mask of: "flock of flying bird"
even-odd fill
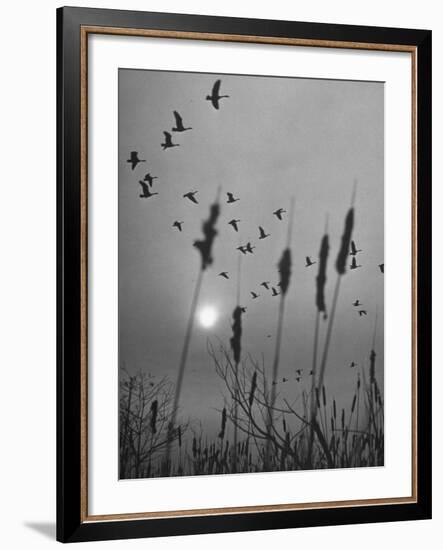
[[[160,194],[151,190],[157,177],[148,172],[139,183],[142,189],[139,198],[150,198]],[[210,95],[208,94],[205,99],[210,102],[215,109],[219,110],[221,99],[231,97],[227,95],[220,95],[221,80],[219,78],[214,84]],[[174,110],[175,126],[170,129],[175,133],[182,133],[193,129],[189,126],[185,126],[182,118],[178,111]],[[355,241],[351,241],[351,249],[349,254],[352,258],[349,268],[355,270],[362,267],[357,261],[357,254],[363,251],[357,248]],[[133,171],[141,163],[145,163],[147,159],[140,159],[138,151],[131,151],[127,161]],[[181,146],[173,141],[170,131],[164,131],[164,142],[160,144],[164,151],[168,149]],[[262,281],[259,286],[271,292],[271,296],[275,297],[281,295],[275,287],[281,285],[278,283],[273,287],[269,281]],[[242,255],[253,254],[256,247],[249,242],[245,244],[238,246],[237,249]],[[195,204],[199,204],[196,196],[198,192],[193,190],[182,194],[184,198]],[[357,298],[352,305],[356,308],[360,317],[368,315],[366,309],[360,309],[363,305]],[[233,204],[241,200],[231,192],[227,192],[226,204]],[[228,223],[235,232],[239,232],[240,219],[233,218]],[[283,208],[279,208],[272,213],[279,221],[283,221],[283,214],[287,213]],[[258,230],[258,239],[262,240],[271,236],[259,225]],[[175,220],[171,226],[182,233],[184,222]],[[305,268],[310,268],[318,262],[312,260],[310,256],[306,256]],[[222,271],[217,275],[226,279],[230,279],[228,271]],[[297,369],[296,374],[296,381],[300,382],[303,369]],[[250,291],[252,299],[258,299],[261,295],[254,291]],[[384,263],[378,265],[380,272],[384,274]],[[351,362],[350,368],[356,367],[357,363]],[[246,313],[246,307],[241,307],[242,312]],[[283,378],[282,382],[287,382],[288,378]],[[310,375],[314,374],[311,370]]]

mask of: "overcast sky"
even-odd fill
[[[222,385],[206,352],[207,338],[218,338],[227,343],[231,334],[231,316],[236,300],[237,245],[250,241],[258,247],[242,261],[241,304],[248,308],[243,320],[243,352],[258,358],[263,354],[270,373],[279,300],[258,285],[263,281],[279,282],[276,267],[286,242],[287,218],[280,222],[271,212],[281,207],[289,210],[291,196],[295,196],[295,215],[292,240],[293,274],[287,299],[285,329],[282,342],[280,377],[287,376],[292,381],[278,389],[292,398],[304,388],[309,389],[315,313],[315,281],[317,265],[305,269],[305,255],[316,261],[327,215],[331,245],[326,297],[330,304],[336,277],[334,265],[355,179],[358,183],[355,210],[354,239],[362,251],[358,256],[359,269],[347,273],[342,283],[325,381],[329,394],[349,407],[358,370],[348,368],[352,360],[360,366],[370,350],[376,307],[378,314],[376,346],[378,377],[383,380],[383,278],[377,265],[383,262],[384,218],[384,87],[382,83],[133,70],[119,69],[119,362],[132,372],[142,369],[157,376],[167,375],[175,381],[194,286],[201,260],[191,243],[201,237],[201,222],[206,219],[219,185],[222,189],[222,207],[214,249],[214,264],[205,274],[198,310],[209,305],[217,311],[218,321],[209,329],[195,323],[180,405],[183,415],[199,419],[211,437],[219,427],[219,414],[213,409],[223,407]],[[173,110],[178,110],[191,130],[172,137],[181,146],[162,151],[163,132],[174,125]],[[205,98],[217,78],[222,78],[221,93],[229,94],[217,112]],[[158,177],[153,187],[160,195],[141,200],[139,180],[148,172]],[[133,149],[146,161],[132,171],[126,160]],[[358,297],[369,315],[360,318],[352,303]],[[190,190],[197,190],[198,206],[181,196]],[[305,375],[298,385],[294,379],[294,369],[303,367]],[[272,236],[258,242],[259,224]],[[228,190],[241,200],[233,204],[225,204]],[[240,219],[238,235],[227,222],[233,218]],[[184,221],[182,233],[171,226],[175,220]],[[250,290],[257,291],[261,298],[251,300]],[[217,275],[222,271],[229,272],[229,281]],[[327,324],[322,323],[322,338]]]

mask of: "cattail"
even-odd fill
[[[325,388],[326,387],[322,386],[322,394],[323,406],[326,407],[326,397]]]
[[[321,244],[319,256],[319,266],[318,273],[316,279],[316,305],[319,312],[326,312],[325,295],[325,286],[327,278],[326,277],[327,261],[329,250],[329,238],[327,234],[325,234],[322,239]]]
[[[157,415],[158,409],[158,401],[154,400],[151,405],[151,430],[154,435],[156,432]]]
[[[286,431],[286,422],[284,416],[282,421],[283,425],[283,429],[286,434],[287,429]]]
[[[370,371],[369,369],[370,377],[370,383],[373,384],[374,384],[375,378],[375,362],[376,354],[374,350],[372,348],[370,355]]]
[[[237,365],[240,362],[241,352],[242,323],[241,322],[242,310],[240,306],[236,306],[232,315],[233,319],[232,330],[233,334],[230,340],[231,348],[233,352],[234,360]]]
[[[291,258],[291,252],[289,248],[286,248],[283,253],[278,266],[280,274],[280,286],[282,295],[285,296],[289,287],[291,276],[291,267],[292,263]]]
[[[182,445],[182,435],[181,426],[179,426],[178,429],[178,440],[179,446],[181,449]]]
[[[351,413],[353,413],[355,408],[357,396],[355,393],[354,395],[351,407]]]
[[[346,263],[349,252],[349,248],[350,244],[354,221],[354,209],[351,207],[348,212],[345,219],[345,225],[343,233],[341,239],[341,246],[337,257],[335,266],[338,274],[342,275],[346,273]]]
[[[361,374],[358,374],[357,385],[357,389],[360,389],[361,384],[360,375]]]
[[[195,460],[197,453],[197,442],[195,436],[193,437],[192,446],[192,453]]]
[[[222,411],[222,417],[221,428],[220,432],[218,436],[221,439],[223,439],[225,434],[226,422],[226,407],[224,407]]]
[[[345,413],[344,409],[342,409],[341,418],[341,422],[342,430],[344,430],[345,420]]]
[[[200,251],[202,263],[202,270],[205,270],[208,266],[212,264],[213,260],[211,253],[214,240],[217,234],[217,230],[215,228],[216,223],[220,213],[220,207],[217,201],[210,206],[210,213],[208,219],[203,222],[202,228],[204,239],[195,241],[194,246]]]
[[[319,390],[318,388],[315,388],[316,400],[317,408],[320,408]]]
[[[333,403],[333,414],[335,420],[336,418],[336,402],[334,398]]]
[[[255,392],[257,384],[257,372],[255,371],[252,378],[251,387],[249,397],[249,406],[252,407]]]

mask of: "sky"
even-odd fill
[[[221,209],[213,251],[214,262],[204,275],[180,403],[181,417],[199,420],[209,437],[219,431],[219,411],[223,406],[223,386],[207,353],[207,341],[229,343],[237,290],[238,245],[250,242],[257,248],[241,260],[240,303],[248,308],[243,318],[243,353],[264,359],[267,372],[271,372],[279,300],[259,285],[263,281],[278,282],[277,264],[286,245],[288,217],[279,222],[272,212],[281,207],[288,211],[293,196],[295,204],[291,243],[293,271],[287,297],[279,376],[291,379],[280,391],[292,399],[304,389],[309,390],[315,316],[315,280],[318,265],[305,268],[306,255],[316,262],[327,219],[330,248],[326,290],[327,304],[331,303],[336,277],[334,266],[355,180],[356,186],[354,238],[361,251],[357,258],[362,267],[346,273],[341,285],[325,380],[328,395],[336,397],[339,406],[350,407],[359,368],[367,366],[376,316],[377,375],[383,388],[383,277],[377,265],[384,261],[384,83],[119,69],[119,363],[132,373],[141,370],[157,377],[167,376],[175,383],[200,257],[192,242],[202,237],[201,225],[221,187]],[[173,134],[173,141],[181,146],[162,151],[163,131],[174,127],[174,109],[193,130]],[[140,199],[141,187],[138,182],[148,172],[157,177],[152,190],[159,194],[149,199]],[[221,94],[228,94],[217,111],[206,98],[218,77],[222,79]],[[201,310],[207,308],[218,318],[211,327],[201,324]],[[132,170],[126,159],[133,150],[145,161]],[[352,302],[359,299],[368,315],[360,317]],[[270,237],[259,241],[258,225],[262,225]],[[226,192],[231,192],[241,200],[227,205]],[[297,383],[293,372],[299,367],[305,370],[301,381]],[[197,190],[195,205],[182,194]],[[319,346],[323,346],[326,322],[321,322]],[[238,233],[226,222],[240,218]],[[184,222],[181,233],[171,225],[175,220]],[[249,291],[255,291],[261,296],[253,301]],[[229,281],[217,274],[228,271]],[[348,367],[353,360],[359,366],[355,370]]]

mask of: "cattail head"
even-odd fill
[[[181,426],[179,426],[178,429],[178,440],[179,446],[181,449],[182,443],[182,435]]]
[[[355,393],[354,395],[351,407],[351,413],[353,413],[355,408],[357,395]]]
[[[192,453],[194,458],[196,458],[197,452],[197,442],[195,436],[193,437],[192,446]]]
[[[255,392],[257,384],[257,371],[255,371],[252,378],[251,387],[249,397],[249,406],[252,407]]]
[[[240,362],[241,352],[242,323],[241,322],[242,311],[240,306],[236,306],[233,313],[233,322],[232,326],[233,334],[230,340],[231,348],[233,352],[234,360],[237,365]]]
[[[350,244],[354,221],[354,209],[351,207],[348,212],[345,219],[345,224],[343,233],[341,239],[341,244],[339,252],[337,257],[335,266],[337,271],[339,275],[345,274],[346,270],[346,263],[349,252],[349,248]]]
[[[372,348],[370,355],[370,367],[369,371],[370,379],[370,383],[373,384],[375,380],[375,362],[376,354],[374,350]]]
[[[329,250],[329,238],[327,234],[325,234],[322,239],[320,248],[319,259],[319,268],[318,273],[316,279],[316,306],[319,312],[326,312],[325,293],[326,276],[327,262]]]
[[[335,420],[336,418],[336,402],[334,398],[333,403],[333,414]]]
[[[154,435],[156,432],[157,415],[158,409],[158,401],[154,400],[151,405],[151,430]]]
[[[198,240],[194,242],[194,246],[198,249],[201,255],[202,265],[202,270],[204,270],[213,263],[212,252],[212,248],[214,240],[217,234],[217,230],[215,228],[216,223],[220,213],[220,207],[218,202],[216,202],[210,206],[210,213],[208,219],[203,222],[202,229],[204,237],[202,240]]]
[[[344,430],[345,420],[345,413],[344,409],[342,409],[341,416],[341,422],[342,430]]]
[[[279,270],[280,274],[280,284],[281,292],[283,296],[286,294],[289,287],[291,275],[291,269],[292,263],[291,256],[291,252],[289,248],[286,248],[283,253],[278,265]]]
[[[317,407],[320,408],[319,390],[318,388],[315,388],[316,400]]]
[[[225,434],[226,422],[226,407],[224,407],[222,413],[221,429],[218,437],[221,439],[223,439]]]
[[[322,386],[322,394],[323,406],[326,407],[326,397],[325,386]]]

